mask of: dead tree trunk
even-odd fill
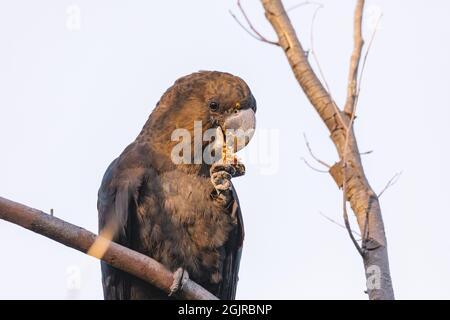
[[[351,207],[357,219],[359,228],[363,237],[361,247],[355,242],[363,259],[367,283],[367,290],[370,299],[394,299],[394,295],[390,273],[385,232],[378,197],[369,184],[364,172],[353,127],[353,123],[358,96],[357,83],[358,68],[363,43],[361,33],[361,24],[364,1],[358,0],[355,12],[355,45],[352,55],[350,66],[347,100],[343,110],[338,108],[330,95],[326,90],[312,68],[287,14],[281,0],[261,0],[267,18],[278,36],[278,43],[283,50],[298,82],[313,106],[330,132],[330,137],[336,147],[340,160],[330,169],[330,173],[339,187],[343,189],[344,199],[344,217],[346,213],[346,201],[350,202]]]

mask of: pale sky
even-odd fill
[[[0,0],[0,196],[49,212],[53,207],[56,216],[95,232],[97,228],[96,194],[103,174],[109,164],[136,137],[162,93],[180,76],[199,70],[217,70],[231,72],[247,81],[258,103],[257,128],[261,135],[247,147],[254,150],[276,136],[264,160],[271,160],[275,169],[267,171],[267,163],[250,161],[247,165],[247,175],[234,181],[240,198],[246,230],[237,297],[241,299],[366,299],[364,273],[361,260],[345,230],[325,219],[320,213],[342,223],[341,194],[328,174],[314,172],[301,161],[304,156],[313,164],[302,137],[305,132],[315,153],[329,164],[338,160],[326,129],[298,86],[281,49],[253,39],[235,23],[227,10],[239,13],[234,1],[222,0],[161,1],[75,0],[10,1]],[[394,289],[398,299],[450,299],[450,240],[447,234],[450,224],[448,204],[450,171],[449,137],[450,29],[448,1],[406,1],[368,0],[364,35],[369,40],[374,13],[382,11],[383,17],[367,62],[355,127],[361,151],[374,150],[362,159],[373,190],[380,191],[396,172],[403,172],[400,180],[380,198],[386,229]],[[95,259],[4,221],[0,221],[0,299],[102,299],[99,262]],[[345,97],[347,73],[352,43],[352,20],[354,1],[323,0],[324,8],[319,11],[314,28],[315,49],[334,98],[341,105]],[[306,50],[310,48],[310,25],[315,6],[304,6],[289,13]],[[265,17],[259,0],[242,0],[256,28],[270,39],[276,38]],[[78,10],[80,14],[80,25],[68,18]],[[289,0],[284,3],[288,8],[302,1]]]

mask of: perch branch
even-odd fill
[[[135,276],[155,286],[168,293],[173,282],[173,274],[161,264],[147,256],[134,251],[118,244],[102,238],[87,230],[59,219],[43,212],[9,200],[4,198],[0,197],[0,218],[42,235],[67,246],[87,254],[94,243],[102,242],[106,242],[107,246],[105,252],[100,256],[94,254],[90,250],[89,254],[104,261],[112,266]],[[181,299],[196,300],[216,300],[217,298],[202,287],[189,279],[183,286],[178,295]]]

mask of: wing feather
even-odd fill
[[[238,198],[234,188],[232,188],[233,198],[232,210],[231,215],[237,219],[237,227],[230,235],[225,247],[225,256],[222,277],[222,284],[219,290],[218,298],[225,300],[233,300],[235,299],[238,280],[238,276],[241,256],[242,252],[244,236],[244,227],[243,220]]]
[[[128,247],[132,246],[134,233],[132,230],[133,220],[136,216],[137,201],[140,187],[145,176],[145,169],[141,168],[136,168],[120,170],[120,157],[110,165],[105,174],[98,195],[98,200],[97,204],[99,216],[99,233],[101,234],[106,230],[112,234],[112,240]],[[131,291],[131,276],[101,261],[103,291],[105,299],[109,300],[114,299],[130,299]]]

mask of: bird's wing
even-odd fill
[[[97,204],[99,216],[99,233],[112,232],[111,236],[113,241],[128,247],[132,247],[133,243],[132,221],[136,216],[136,212],[139,190],[146,176],[146,170],[143,168],[119,169],[120,157],[110,165],[105,174],[98,195],[98,200]],[[103,262],[102,263],[102,280],[105,299],[130,299],[130,281],[131,279],[129,275]]]
[[[222,284],[219,290],[218,298],[226,300],[234,300],[236,295],[239,268],[244,238],[244,229],[243,220],[238,198],[234,188],[232,188],[233,197],[232,212],[232,216],[237,218],[237,226],[231,234],[225,246],[225,257],[222,275]]]

